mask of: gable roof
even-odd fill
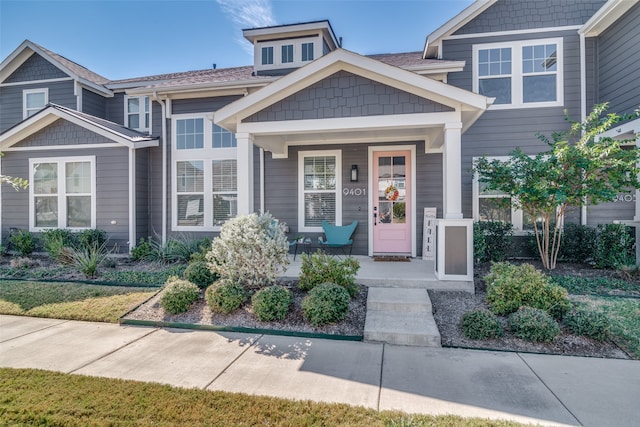
[[[128,128],[122,125],[62,106],[50,103],[42,110],[3,132],[0,136],[0,151],[7,148],[60,119],[66,120],[105,137],[113,141],[135,149],[159,145],[159,138],[150,136]]]
[[[37,54],[45,59],[75,80],[93,89],[106,96],[113,96],[113,93],[103,86],[110,80],[72,61],[29,40],[26,40],[12,52],[0,65],[0,83],[8,77],[33,54]]]
[[[439,58],[441,53],[440,47],[443,39],[451,35],[483,12],[498,1],[496,0],[476,0],[476,1],[427,36],[423,52],[423,58]]]
[[[598,36],[612,25],[630,9],[637,4],[639,0],[609,0],[580,28],[578,32],[588,37]]]

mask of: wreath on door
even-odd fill
[[[399,195],[399,192],[397,188],[393,185],[388,185],[386,189],[385,190],[385,198],[390,201],[394,201],[398,199]]]

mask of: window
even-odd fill
[[[95,228],[95,157],[69,157],[67,158],[56,158],[30,159],[31,182],[30,191],[30,229],[35,232],[48,228],[67,228],[74,229]]]
[[[290,45],[283,45],[281,48],[281,62],[284,63],[291,63],[294,61],[293,54],[293,45],[289,44]]]
[[[269,64],[273,64],[273,52],[274,48],[272,46],[268,47],[263,47],[261,51],[262,51],[262,64],[265,65]]]
[[[39,89],[31,89],[23,90],[23,120],[31,116],[39,111],[47,105],[48,101],[48,88],[43,88]]]
[[[213,148],[228,148],[237,147],[236,135],[224,129],[219,126],[214,124],[213,127]]]
[[[314,44],[312,43],[302,43],[302,61],[310,61],[314,59]]]
[[[174,185],[172,197],[172,229],[178,231],[217,231],[224,222],[237,215],[237,169],[236,138],[233,134],[207,120],[204,114],[174,115],[172,123],[173,134],[172,155],[172,173]]]
[[[151,127],[151,111],[150,100],[148,96],[132,97],[125,96],[125,108],[126,114],[125,118],[126,124],[125,122],[126,127],[137,130],[150,133]]]
[[[496,98],[492,109],[555,106],[563,106],[562,55],[562,38],[556,39],[534,40],[506,43],[474,45],[474,91],[487,96]]]
[[[330,151],[311,151],[299,153],[299,231],[322,231],[322,221],[325,220],[332,224],[341,225],[342,198],[341,194],[341,151],[337,150]]]

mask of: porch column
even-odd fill
[[[443,218],[448,219],[459,219],[463,218],[462,210],[461,177],[461,136],[462,122],[451,122],[445,124],[444,129],[443,166],[444,171],[443,188]]]
[[[249,133],[236,133],[237,145],[237,215],[246,215],[254,212],[254,199],[253,158],[253,135]]]

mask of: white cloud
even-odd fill
[[[270,0],[215,0],[220,6],[222,11],[232,20],[239,30],[249,28],[257,28],[275,25],[276,22],[272,10]],[[253,55],[253,46],[245,39],[241,35],[237,35],[236,40],[248,54]]]

